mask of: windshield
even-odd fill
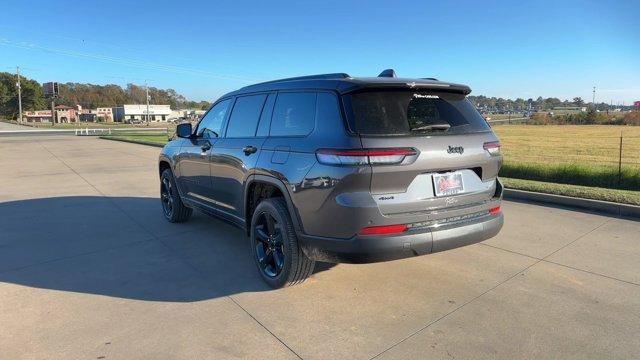
[[[402,90],[395,91],[368,91],[345,95],[344,100],[350,128],[355,132],[362,135],[388,135],[455,134],[488,131],[489,127],[485,120],[465,97],[464,95],[458,94]]]

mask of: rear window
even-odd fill
[[[488,131],[489,127],[485,120],[468,100],[460,94],[399,90],[397,91],[369,91],[345,95],[344,100],[351,130],[362,135],[437,135],[458,134]]]
[[[314,129],[315,125],[316,100],[317,94],[313,92],[301,92],[297,93],[291,92],[283,92],[278,94],[274,108],[271,122],[270,133],[271,136],[306,136]]]

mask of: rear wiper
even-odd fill
[[[412,131],[419,131],[436,130],[440,130],[444,131],[448,130],[451,126],[448,124],[435,124],[433,125],[427,125],[409,129]]]

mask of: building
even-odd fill
[[[55,123],[63,123],[78,122],[78,112],[73,108],[63,105],[59,105],[54,108],[55,112]],[[39,110],[37,111],[27,111],[23,112],[23,116],[27,122],[51,122],[51,110]]]
[[[26,122],[51,122],[51,111],[49,110],[40,110],[36,111],[24,111],[23,113],[23,117]]]
[[[166,121],[170,118],[172,111],[169,105],[149,105],[147,114],[147,105],[143,104],[140,105],[134,104],[113,108],[113,117],[114,121],[119,122],[146,121]]]
[[[109,107],[100,107],[93,111],[96,115],[97,119],[97,121],[108,122],[114,122],[113,109]]]
[[[574,114],[583,113],[587,111],[587,107],[585,106],[556,106],[550,111],[552,111],[554,115],[561,115]]]
[[[55,106],[55,123],[66,123],[77,122],[78,119],[77,114],[77,110],[71,107],[63,105]]]

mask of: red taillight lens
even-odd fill
[[[362,229],[359,233],[361,235],[383,235],[399,233],[403,232],[407,230],[407,225],[403,224],[399,224],[395,225],[377,226],[366,227]]]
[[[412,156],[417,155],[417,150],[410,148],[390,148],[386,149],[356,149],[350,150],[328,149],[319,149],[316,153],[317,160],[321,163],[331,165],[362,165],[366,164],[377,165],[388,165],[399,164],[403,162],[407,156]]]
[[[490,155],[495,156],[500,155],[500,150],[501,146],[500,142],[495,141],[497,142],[487,142],[483,144],[483,147]]]
[[[489,210],[489,214],[493,216],[498,215],[501,211],[501,207],[499,206],[497,207],[492,208]]]

